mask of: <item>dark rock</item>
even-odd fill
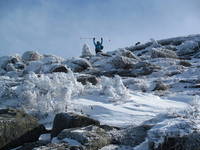
[[[40,135],[46,132],[45,127],[42,125],[38,124],[37,120],[33,117],[27,114],[22,111],[14,109],[1,109],[0,112],[0,149],[3,150],[16,147],[21,145],[27,142],[32,142],[37,141]]]
[[[56,136],[64,129],[80,127],[82,127],[90,125],[100,125],[100,122],[93,119],[89,118],[85,116],[79,115],[72,113],[60,113],[56,115],[53,122],[53,127],[51,135],[52,138]]]
[[[73,139],[77,141],[86,147],[87,150],[97,150],[109,144],[111,144],[112,139],[110,135],[103,129],[96,126],[95,126],[89,125],[91,126],[83,127],[84,128],[67,129],[63,130],[58,136],[58,139],[63,140],[61,139],[68,138]]]
[[[25,64],[21,63],[22,62],[18,62],[14,65],[16,69],[23,70],[25,68]]]
[[[37,142],[27,143],[23,144],[20,148],[17,148],[17,150],[32,150],[34,148],[42,146],[47,146],[45,145],[49,144],[49,141],[35,141]]]
[[[98,82],[98,80],[96,76],[92,75],[81,75],[77,77],[77,81],[83,83],[81,84],[86,85],[88,83],[93,83],[91,84],[96,85]]]
[[[170,77],[175,75],[183,73],[180,71],[173,71],[168,73],[165,75]]]
[[[180,61],[179,64],[180,65],[187,67],[193,66],[190,64],[192,63],[190,63],[186,61]]]
[[[65,66],[61,65],[58,65],[54,66],[51,70],[51,72],[61,72],[68,73],[68,70]]]
[[[114,135],[114,140],[114,144],[125,145],[132,146],[136,146],[140,144],[146,140],[144,139],[148,136],[147,135],[148,130],[152,128],[152,126],[150,125],[140,125],[142,126],[133,127],[129,127],[125,129],[121,130],[117,132],[117,135]]]
[[[169,86],[165,84],[160,81],[157,81],[154,89],[152,90],[155,91],[164,91],[170,88],[169,87]]]
[[[42,146],[36,147],[32,150],[71,150],[69,146],[67,145],[69,144],[63,143],[57,144],[50,143],[50,144],[45,145],[47,146]],[[80,149],[75,149],[78,150],[82,150]]]
[[[189,87],[191,88],[200,88],[200,84],[196,84],[191,86]]]
[[[200,150],[200,134],[198,133],[194,133],[180,137],[166,137],[164,138],[164,142],[158,146],[157,147],[153,146],[156,144],[152,143],[149,143],[149,146],[150,150]]]

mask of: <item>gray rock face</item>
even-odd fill
[[[148,130],[151,129],[152,126],[150,125],[140,125],[142,126],[133,127],[129,127],[129,128],[118,131],[116,135],[114,135],[114,143],[117,144],[131,146],[136,146],[140,144],[145,141],[145,139],[147,136]]]
[[[75,114],[71,113],[60,113],[56,115],[54,119],[52,133],[51,132],[51,137],[55,137],[56,136],[64,129],[80,127],[82,127],[90,125],[100,125],[99,121],[93,120],[95,119],[88,118],[88,117]]]
[[[70,138],[75,140],[77,141],[86,147],[87,150],[97,150],[111,143],[112,139],[110,135],[103,129],[96,126],[93,126],[91,125],[86,127],[74,129],[66,129],[61,132],[58,136],[58,139],[62,140],[62,139],[66,138]]]
[[[12,148],[22,145],[24,143],[28,142],[32,142],[37,141],[39,137],[41,134],[46,132],[46,131],[43,125],[38,124],[37,120],[33,117],[29,115],[28,115],[22,111],[17,110],[13,109],[1,109],[0,112],[0,149],[3,150],[9,149]]]
[[[149,146],[150,150],[200,150],[200,134],[198,133],[194,133],[181,137],[165,137],[164,142],[161,144],[156,148],[154,148],[154,143],[149,143]]]
[[[42,57],[42,55],[37,52],[33,51],[29,51],[25,52],[22,56],[22,60],[27,61],[36,61],[41,59]]]

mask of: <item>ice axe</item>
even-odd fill
[[[93,39],[93,37],[81,37],[80,40],[89,40]],[[108,42],[111,42],[110,38],[109,40],[108,38]]]

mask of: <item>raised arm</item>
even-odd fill
[[[101,38],[101,46],[103,43],[103,38]]]
[[[96,45],[95,38],[93,38],[93,44]]]

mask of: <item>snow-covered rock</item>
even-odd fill
[[[73,71],[76,72],[81,72],[88,69],[92,68],[92,66],[88,60],[83,58],[78,58],[72,57],[74,58],[68,59],[62,63],[65,64]]]
[[[187,41],[186,41],[181,44],[182,45],[177,46],[178,51],[177,52],[179,56],[185,55],[189,55],[194,53],[200,51],[199,45],[198,42],[191,40]]]
[[[83,58],[87,58],[92,56],[92,54],[88,45],[86,44],[84,44],[82,49],[82,53],[81,57]]]
[[[23,61],[35,61],[40,60],[43,56],[37,52],[35,51],[27,51],[23,53],[22,58]]]
[[[154,58],[160,58],[158,57],[165,58],[177,58],[179,57],[175,54],[177,53],[171,50],[160,48],[153,48],[151,53],[151,57]]]
[[[65,138],[68,138],[73,139],[77,141],[86,147],[87,150],[97,150],[111,143],[112,138],[111,137],[105,130],[100,128],[96,126],[94,126],[90,125],[92,126],[82,127],[84,128],[67,129],[63,130],[58,136],[58,139],[61,140]]]

